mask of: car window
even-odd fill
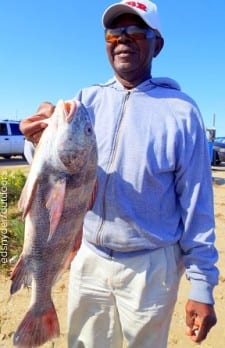
[[[16,124],[12,123],[10,124],[11,128],[12,135],[22,135],[22,134],[19,128],[19,124],[15,123]]]
[[[2,136],[7,135],[8,135],[7,129],[7,125],[4,123],[0,123],[0,135],[4,135]]]

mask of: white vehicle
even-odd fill
[[[25,138],[21,132],[19,128],[19,122],[17,121],[5,120],[0,120],[0,156],[4,157],[4,158],[8,159],[12,156],[16,155],[20,155],[24,157],[24,144]]]

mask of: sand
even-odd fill
[[[213,176],[213,183],[215,207],[216,229],[216,243],[219,253],[219,258],[218,265],[220,272],[220,279],[219,284],[215,289],[215,307],[218,320],[217,324],[210,332],[206,340],[201,344],[201,348],[225,348],[225,318],[224,314],[225,308],[225,272],[224,268],[225,262],[225,242],[224,244],[225,231],[225,164],[224,166],[214,167],[212,172]],[[30,290],[23,289],[10,298],[9,293],[10,282],[8,278],[0,274],[0,348],[13,348],[12,338],[16,328],[25,313],[29,303],[30,297]],[[169,337],[168,348],[186,348],[197,347],[185,334],[185,305],[189,290],[189,282],[183,277],[182,279],[177,302],[173,316]],[[68,276],[68,271],[55,287],[53,291],[53,297],[60,321],[61,333],[60,337],[49,342],[42,346],[44,348],[67,348],[66,339],[67,328],[66,321],[67,298]]]

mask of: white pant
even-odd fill
[[[96,254],[86,246],[82,245],[71,266],[68,306],[68,324],[69,328],[68,343],[68,348],[122,348],[124,340],[128,348],[166,348],[170,322],[177,296],[178,287],[183,268],[181,262],[180,251],[177,245],[159,249],[137,256],[107,259]]]

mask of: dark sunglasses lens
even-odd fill
[[[116,42],[121,35],[125,32],[128,36],[135,40],[142,40],[153,36],[148,34],[153,34],[153,31],[135,26],[127,26],[129,27],[125,27],[110,29],[106,29],[105,32],[105,39],[106,41],[111,43]]]
[[[139,34],[144,34],[146,33],[146,29],[135,26],[128,26],[126,29],[126,33],[129,35],[136,34],[141,33]]]
[[[105,32],[105,40],[108,42],[112,42],[117,41],[117,40],[119,36],[120,35],[116,34],[111,30],[107,29]]]
[[[128,35],[134,39],[138,40],[142,40],[148,38],[153,38],[155,35],[154,31],[152,29],[148,28],[142,28],[135,26],[128,26],[126,30],[127,35]]]
[[[123,28],[117,28],[113,29],[106,29],[105,32],[105,38],[107,42],[113,42],[117,41],[119,36],[121,36],[122,32],[123,32]]]

